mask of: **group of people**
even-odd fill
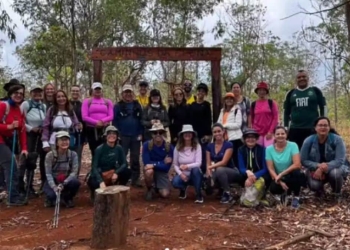
[[[341,136],[331,129],[330,121],[326,116],[326,102],[321,90],[309,84],[309,77],[307,71],[299,70],[296,76],[297,87],[289,91],[284,102],[284,126],[279,125],[279,108],[277,103],[269,97],[269,85],[265,82],[258,83],[255,89],[257,100],[253,102],[243,95],[239,83],[232,83],[232,91],[224,95],[222,108],[218,119],[213,125],[210,104],[207,100],[208,85],[199,83],[194,94],[192,82],[186,79],[181,88],[175,88],[173,92],[174,103],[167,108],[163,103],[160,91],[156,89],[149,90],[149,84],[145,81],[138,82],[139,95],[135,97],[133,85],[126,84],[122,87],[121,100],[115,104],[103,96],[103,86],[98,81],[92,84],[90,96],[81,102],[79,86],[72,86],[70,99],[63,90],[55,90],[54,85],[48,84],[43,88],[37,86],[31,89],[29,100],[24,101],[25,87],[14,79],[4,86],[8,94],[0,105],[0,116],[3,122],[0,126],[0,151],[3,157],[0,161],[0,186],[6,184],[9,194],[8,202],[13,205],[24,205],[27,201],[24,192],[33,196],[37,194],[33,188],[33,174],[36,164],[36,158],[40,159],[41,189],[46,195],[45,206],[54,206],[57,192],[61,190],[63,203],[68,207],[74,207],[73,197],[77,194],[80,184],[78,178],[80,170],[83,145],[88,142],[92,157],[91,170],[86,179],[94,201],[95,189],[117,184],[126,185],[130,180],[133,187],[141,189],[140,171],[144,171],[145,198],[150,201],[156,194],[164,198],[169,197],[171,185],[179,191],[179,199],[187,199],[187,186],[195,186],[195,203],[203,203],[202,187],[217,188],[221,204],[232,202],[231,185],[237,184],[248,189],[262,183],[265,193],[269,190],[285,202],[290,201],[293,208],[299,208],[300,187],[307,185],[319,195],[323,195],[325,182],[329,182],[335,195],[340,196],[343,183],[348,171],[345,146]],[[168,173],[173,165],[176,175],[170,182]],[[20,155],[18,172],[14,155]],[[139,163],[141,143],[143,170]],[[129,152],[130,156],[129,164],[125,158]],[[171,134],[167,140],[167,128]]]

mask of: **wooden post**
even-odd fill
[[[214,60],[216,61],[211,61],[211,66],[212,86],[212,98],[213,118],[213,123],[216,123],[220,113],[221,105],[222,94],[221,91],[221,74],[220,69],[221,71],[220,64],[220,60]]]
[[[105,249],[114,248],[126,244],[126,241],[128,233],[129,215],[130,193],[130,188],[125,186],[110,186],[103,189],[97,189],[95,192],[95,197],[93,221],[93,227],[91,245],[92,249]]]

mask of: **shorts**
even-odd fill
[[[170,182],[169,178],[168,173],[163,172],[155,171],[153,176],[154,182],[154,184],[155,188],[160,189],[165,189],[169,190],[170,188]]]

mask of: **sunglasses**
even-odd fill
[[[151,133],[154,135],[161,135],[164,133],[161,131],[155,131]]]

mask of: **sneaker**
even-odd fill
[[[232,199],[232,197],[230,193],[228,192],[224,192],[221,198],[220,203],[226,204],[230,202]]]
[[[292,200],[291,206],[293,207],[291,208],[298,209],[300,207],[299,198],[295,198],[295,196]]]
[[[223,191],[224,193],[223,189],[219,189],[217,195],[216,193],[216,198],[219,199],[221,199],[223,195]]]
[[[195,203],[202,204],[204,201],[203,196],[201,195],[196,195],[196,198]]]
[[[180,190],[179,199],[183,199],[183,200],[187,198],[187,185],[186,188],[182,190]]]
[[[146,201],[150,201],[154,198],[153,197],[152,189],[151,189],[147,191],[145,197]]]
[[[47,199],[46,199],[44,203],[44,205],[46,208],[55,207],[55,202],[51,201]]]

